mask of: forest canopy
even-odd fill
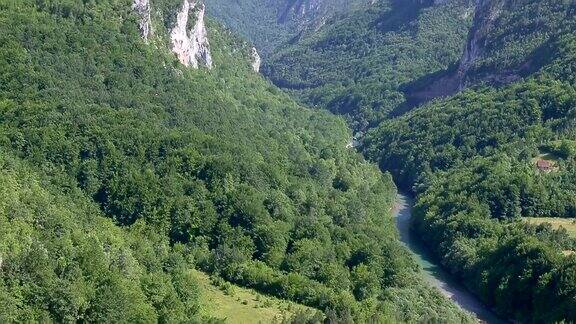
[[[555,322],[576,319],[576,256],[568,251],[576,251],[576,240],[563,228],[555,229],[548,225],[529,225],[519,219],[526,217],[543,217],[576,218],[575,156],[573,148],[576,91],[574,78],[576,39],[572,33],[562,33],[550,47],[556,50],[549,52],[549,62],[541,71],[526,79],[501,88],[482,86],[465,91],[453,97],[425,105],[399,118],[383,122],[366,136],[366,153],[379,161],[382,169],[390,170],[399,185],[417,195],[415,230],[428,242],[447,268],[462,279],[468,287],[503,316],[529,322]]]
[[[185,321],[210,322],[198,309],[202,293],[190,270],[197,268],[258,291],[318,308],[333,320],[366,320],[412,321],[448,318],[459,322],[471,319],[419,279],[416,265],[399,242],[390,214],[396,191],[390,177],[364,161],[360,155],[344,147],[352,136],[342,120],[328,113],[303,108],[250,69],[250,45],[210,19],[208,26],[215,69],[185,69],[168,49],[166,17],[173,16],[174,2],[155,1],[154,23],[156,37],[147,43],[141,39],[129,0],[88,1],[46,0],[0,3],[0,153],[1,206],[0,215],[0,321],[178,322]]]

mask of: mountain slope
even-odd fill
[[[512,2],[500,0],[498,1],[479,1],[476,6],[475,19],[463,54],[458,64],[444,73],[417,82],[405,91],[412,101],[420,102],[451,95],[468,87],[484,83],[498,86],[517,81],[536,72],[544,66],[550,63],[551,54],[559,50],[555,45],[559,36],[564,33],[573,31],[575,27],[572,18],[576,10],[575,4],[570,4],[560,1],[547,1],[535,2],[527,0]]]
[[[0,179],[7,184],[0,216],[0,305],[0,319],[8,321],[209,321],[198,312],[200,293],[189,269],[196,267],[248,287],[323,310],[330,319],[413,321],[443,318],[469,322],[470,318],[420,280],[414,263],[400,244],[389,212],[396,191],[390,179],[345,146],[351,136],[342,119],[302,107],[252,71],[249,45],[213,22],[203,23],[203,4],[195,1],[152,1],[135,5],[123,0],[91,2],[51,0],[0,4],[0,149],[4,154]]]
[[[576,91],[574,75],[575,67],[576,39],[574,15],[563,16],[575,8],[572,3],[549,1],[524,1],[527,8],[542,8],[536,12],[556,13],[566,18],[545,42],[544,61],[538,72],[500,88],[485,86],[467,90],[453,97],[433,102],[394,120],[386,121],[369,133],[366,139],[366,153],[379,161],[382,169],[390,170],[399,184],[414,191],[418,195],[416,229],[448,269],[462,279],[468,287],[503,316],[525,322],[570,322],[576,320],[576,257],[570,251],[576,250],[576,241],[563,229],[553,229],[551,225],[528,226],[520,218],[542,216],[574,219],[576,215],[575,160],[574,128]],[[491,64],[513,65],[537,61],[533,50],[521,51],[527,55],[514,56],[517,63],[500,61],[502,55],[516,46],[509,42],[502,42],[500,38],[487,36],[484,53],[470,66],[482,66],[482,70],[495,75],[512,70],[492,68]],[[506,37],[516,39],[530,39],[546,29],[515,28],[518,18],[514,1],[502,3],[500,18],[495,20],[494,31],[511,28],[514,32]],[[485,75],[470,68],[468,80],[482,79]],[[530,21],[531,14],[524,12],[526,21]],[[525,45],[527,49],[536,47],[530,42]]]
[[[178,255],[177,251],[171,251],[167,240],[148,232],[144,240],[142,230],[136,227],[129,231],[114,226],[113,222],[103,216],[96,205],[90,202],[76,189],[70,189],[64,194],[50,182],[49,177],[39,175],[19,159],[8,157],[3,153],[0,179],[2,183],[0,219],[0,272],[2,276],[0,283],[0,319],[4,322],[39,321],[53,321],[69,322],[81,319],[87,321],[155,321],[166,316],[165,311],[170,310],[170,317],[176,320],[201,320],[195,313],[199,298],[196,281],[186,273],[187,262]],[[171,271],[161,271],[167,261],[172,263]],[[156,306],[149,302],[156,293]]]
[[[555,229],[550,225],[528,226],[522,217],[576,217],[574,174],[576,145],[574,139],[575,98],[574,77],[574,45],[576,4],[572,1],[494,0],[473,2],[455,1],[391,1],[343,15],[279,48],[267,61],[263,71],[273,82],[304,103],[345,115],[355,131],[374,127],[364,139],[364,152],[386,170],[390,170],[400,186],[417,194],[416,230],[446,267],[501,316],[523,322],[571,322],[576,320],[576,256],[576,241],[563,229]],[[433,100],[414,111],[407,110]]]
[[[264,0],[243,0],[239,1],[211,0],[208,6],[209,13],[227,26],[251,40],[264,57],[268,57],[281,44],[294,39],[307,31],[316,29],[323,25],[326,21],[336,15],[372,5],[378,1],[374,0],[284,0],[280,1]]]
[[[345,115],[355,130],[362,130],[397,111],[402,111],[405,100],[402,90],[403,85],[431,73],[442,71],[458,60],[462,53],[472,16],[472,6],[468,1],[453,0],[439,3],[416,1],[399,1],[381,2],[364,10],[360,10],[327,24],[317,31],[306,35],[296,43],[287,45],[274,53],[266,63],[263,71],[275,84],[288,91],[308,105],[326,109],[332,112]]]

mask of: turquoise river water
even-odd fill
[[[476,316],[481,322],[488,323],[507,323],[500,319],[487,307],[446,271],[436,263],[429,251],[410,229],[413,201],[407,195],[399,194],[397,198],[397,202],[395,210],[396,225],[399,231],[401,241],[411,252],[422,269],[422,274],[425,280],[433,286],[440,290],[441,293],[452,300],[463,309],[468,311]]]

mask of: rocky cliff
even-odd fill
[[[181,9],[177,14],[176,24],[172,30],[170,35],[172,50],[176,55],[181,63],[186,66],[190,66],[197,68],[201,64],[210,69],[213,67],[213,63],[204,19],[205,15],[205,5],[194,0],[184,0]],[[190,29],[188,24],[192,15],[194,23]]]
[[[486,43],[488,40],[486,36],[493,27],[494,23],[500,12],[503,1],[477,0],[476,3],[474,19],[463,54],[457,65],[457,68],[445,74],[428,84],[423,88],[414,90],[410,89],[406,96],[413,104],[417,104],[431,100],[435,98],[450,96],[465,88],[467,84],[468,74],[476,62],[481,58],[485,51]]]
[[[203,66],[209,69],[213,68],[213,63],[205,20],[205,4],[200,0],[183,0],[182,4],[178,12],[167,14],[176,16],[175,23],[171,30],[169,31],[170,47],[172,51],[183,65],[195,68]],[[148,0],[133,0],[132,8],[139,17],[138,27],[142,38],[147,41],[153,34],[152,6],[155,5]]]
[[[278,23],[285,23],[292,14],[296,18],[312,17],[318,15],[321,9],[322,0],[299,0],[295,1],[287,1],[282,8],[278,13]]]
[[[252,67],[255,72],[259,72],[261,67],[261,58],[256,48],[254,46],[251,51]]]
[[[139,16],[139,28],[142,38],[146,40],[153,34],[152,25],[150,4],[149,0],[134,0],[132,7]]]
[[[486,83],[494,85],[505,85],[518,80],[539,70],[550,57],[549,53],[553,51],[554,41],[563,30],[573,30],[574,26],[570,27],[562,23],[574,14],[568,6],[549,7],[547,1],[523,0],[476,0],[475,14],[474,19],[462,57],[454,68],[426,81],[421,87],[417,86],[408,90],[406,94],[409,99],[415,103],[425,102],[435,98],[450,96],[466,88],[482,83]]]

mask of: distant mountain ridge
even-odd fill
[[[270,0],[245,0],[239,1],[219,0],[208,0],[208,12],[227,26],[251,40],[259,51],[266,57],[280,45],[309,30],[314,30],[320,27],[329,19],[338,14],[373,5],[388,0],[282,0],[278,1]]]
[[[446,70],[458,60],[462,55],[473,17],[474,5],[472,1],[462,0],[430,1],[415,0],[411,1],[385,1],[339,16],[315,31],[304,34],[298,39],[278,48],[264,63],[263,73],[276,85],[287,90],[304,103],[311,106],[326,109],[334,113],[344,115],[355,130],[364,130],[402,107],[406,99],[400,87],[428,75]]]

